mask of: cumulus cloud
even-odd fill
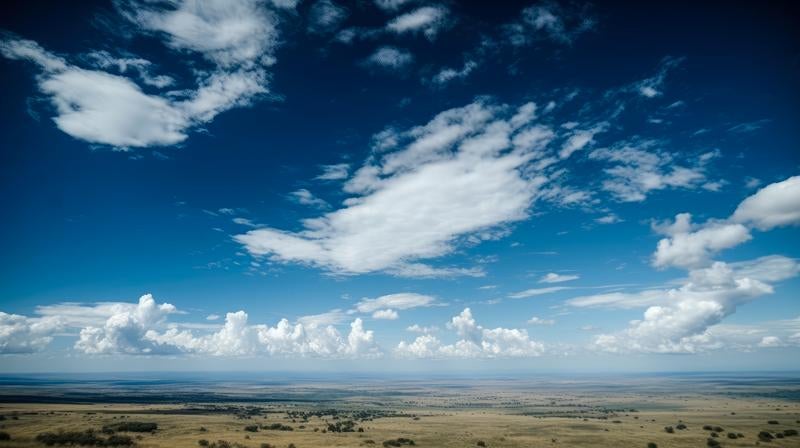
[[[157,304],[151,294],[146,294],[139,298],[138,306],[113,314],[107,319],[102,327],[91,326],[81,329],[79,339],[75,344],[75,348],[87,354],[109,354],[113,353],[132,354],[154,354],[174,351],[160,344],[153,340],[153,329],[164,322],[166,316],[177,311],[175,307],[169,303]]]
[[[655,225],[654,229],[667,236],[659,241],[653,259],[653,265],[657,267],[677,266],[682,267],[695,267],[708,264],[711,256],[718,251],[736,246],[752,238],[748,229],[740,224],[720,222],[710,222],[699,228],[691,223],[691,214],[687,213],[677,214],[674,223]]]
[[[476,271],[456,271],[431,267],[419,262],[451,253],[459,244],[473,244],[505,235],[503,226],[526,218],[539,187],[546,181],[545,176],[528,166],[543,157],[550,138],[544,126],[532,123],[531,104],[516,109],[478,101],[467,106],[442,112],[427,124],[406,130],[387,129],[374,138],[375,154],[344,183],[344,191],[355,196],[344,201],[342,208],[303,222],[305,229],[297,233],[268,228],[260,228],[234,237],[254,256],[265,256],[276,262],[297,262],[317,266],[336,273],[351,274],[384,271],[402,275],[461,274],[481,275]],[[523,134],[534,132],[540,137],[528,138]]]
[[[423,334],[411,342],[401,341],[395,349],[395,354],[401,357],[418,358],[494,358],[517,357],[534,357],[542,355],[546,349],[543,343],[530,339],[526,330],[502,328],[487,329],[477,324],[472,315],[470,308],[466,308],[458,315],[453,317],[448,324],[448,328],[454,331],[459,339],[454,344],[444,344],[436,337],[430,334]]]
[[[630,327],[622,332],[598,335],[593,344],[599,349],[612,352],[628,352],[633,351],[663,353],[693,353],[720,347],[708,330],[736,311],[737,307],[774,291],[772,286],[759,280],[744,276],[723,262],[716,262],[707,268],[690,270],[689,278],[681,287],[667,290],[661,291],[663,304],[650,306],[644,313],[643,319],[632,321]],[[651,295],[655,292],[651,291],[647,295]]]
[[[540,278],[539,283],[558,283],[570,281],[575,280],[580,278],[579,275],[563,275],[551,272],[547,274]]]
[[[0,312],[0,354],[27,354],[41,351],[49,345],[53,338],[54,333],[63,328],[63,323],[56,317],[50,316],[42,318],[30,318],[25,316]]]
[[[389,31],[399,34],[408,33],[416,33],[421,32],[429,39],[433,40],[437,35],[448,23],[446,19],[449,11],[445,6],[424,6],[396,17],[389,22],[386,27]]]
[[[303,357],[307,356],[336,358],[349,357],[371,357],[380,356],[380,351],[374,341],[374,332],[365,330],[361,319],[355,319],[350,325],[350,331],[345,338],[331,325],[322,325],[298,323],[292,324],[286,319],[282,319],[273,327],[266,325],[249,325],[247,312],[239,311],[234,313],[227,313],[224,326],[217,332],[208,335],[196,336],[190,332],[171,329],[165,332],[151,334],[152,338],[160,344],[177,348],[183,352],[216,356],[252,356],[267,355],[279,357]]]
[[[690,214],[684,213],[677,215],[673,223],[655,224],[654,229],[668,237],[659,241],[653,260],[654,267],[676,266],[683,267],[694,267],[708,264],[711,255],[720,250],[736,246],[751,239],[751,228],[767,231],[775,227],[800,225],[800,178],[796,176],[767,186],[742,201],[732,215],[726,220],[710,220],[702,225],[692,225]]]
[[[768,185],[741,202],[731,217],[732,222],[742,223],[760,230],[766,231],[776,227],[800,225],[800,176],[795,176],[782,181]]]
[[[321,357],[380,357],[381,352],[374,340],[374,333],[365,329],[360,318],[351,321],[349,334],[342,335],[333,325],[344,319],[345,313],[337,310],[320,315],[302,317],[294,325],[284,318],[274,326],[249,324],[247,312],[241,311],[227,313],[222,328],[215,332],[200,334],[182,328],[214,328],[219,326],[177,325],[167,322],[167,316],[178,312],[174,306],[167,303],[157,304],[150,294],[140,297],[138,304],[116,308],[103,324],[82,328],[74,349],[87,354],[114,354],[137,355],[180,354],[218,356],[261,356],[265,355],[288,357],[316,356]]]
[[[48,97],[57,114],[53,119],[58,128],[73,137],[89,142],[121,148],[174,145],[186,140],[189,131],[211,121],[220,113],[232,108],[246,106],[269,92],[267,68],[274,63],[273,52],[278,34],[274,17],[259,1],[251,0],[198,2],[193,0],[177,1],[168,7],[161,3],[115,2],[121,15],[133,23],[139,32],[156,36],[176,52],[202,56],[212,68],[198,71],[196,88],[161,94],[147,93],[127,75],[133,68],[144,84],[160,88],[173,84],[173,79],[165,75],[152,76],[149,71],[151,64],[142,58],[117,58],[106,52],[92,52],[88,58],[93,68],[83,68],[46,50],[33,41],[6,36],[0,40],[0,51],[6,58],[26,60],[36,64],[40,71],[37,81],[39,90]],[[119,74],[109,73],[111,69],[117,70]]]

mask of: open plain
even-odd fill
[[[800,381],[781,375],[640,375],[572,378],[410,379],[367,378],[343,381],[305,379],[229,380],[126,378],[98,381],[80,377],[67,380],[4,378],[0,392],[0,430],[11,438],[0,442],[1,447],[58,446],[84,442],[94,446],[183,447],[362,447],[366,446],[475,447],[701,447],[800,446]]]

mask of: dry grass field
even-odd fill
[[[199,447],[204,439],[213,447],[331,447],[406,446],[433,447],[649,447],[703,447],[707,446],[748,447],[759,445],[800,448],[800,403],[794,397],[795,386],[783,384],[749,385],[707,382],[654,381],[615,385],[519,382],[423,383],[351,385],[282,385],[229,387],[245,401],[221,401],[216,394],[213,403],[196,402],[147,404],[95,403],[46,403],[46,392],[34,403],[0,403],[0,430],[10,435],[11,440],[0,442],[1,447],[45,446],[38,434],[93,430],[101,441],[113,434],[130,437],[137,447]],[[157,423],[157,429],[145,432],[129,432],[123,424],[138,423]],[[297,397],[270,401],[269,396],[295,392]],[[766,441],[761,432],[767,431],[774,438]]]

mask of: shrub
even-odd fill
[[[711,432],[709,437],[716,438],[719,436],[718,433],[714,432]]]
[[[798,431],[794,429],[788,429],[784,431],[784,435],[787,436],[796,436],[798,435]]]
[[[0,431],[0,440],[3,441],[11,440],[10,434],[6,432],[2,431]]]
[[[726,434],[729,439],[736,439],[738,438],[736,434],[731,432],[730,432]]]
[[[707,441],[707,446],[712,447],[718,447],[720,446],[720,442],[713,438],[708,438]]]
[[[199,441],[198,439],[198,445],[202,447],[208,447],[210,444],[208,440],[204,439],[200,439]]]
[[[480,447],[486,447],[486,443],[483,441],[478,441],[476,445]]]
[[[724,432],[724,429],[722,427],[718,426],[715,426],[712,428],[714,432],[720,433]]]
[[[762,431],[758,433],[758,439],[761,441],[768,442],[772,441],[774,437],[773,438],[772,434],[766,431]]]
[[[129,446],[134,445],[134,441],[128,436],[120,435],[112,435],[105,439],[97,435],[92,429],[81,432],[81,431],[60,432],[56,433],[50,432],[41,433],[36,436],[37,441],[48,446],[59,445],[72,445],[95,446],[106,447]]]
[[[126,435],[110,435],[106,440],[103,446],[113,447],[122,446],[132,446],[135,444],[131,437]]]
[[[778,421],[774,420],[770,420],[766,423],[773,425],[778,425],[779,423]]]
[[[404,445],[408,445],[412,446],[416,445],[412,439],[402,438],[396,438],[398,439],[388,440],[383,442],[383,447],[400,447]]]
[[[647,445],[647,448],[658,448],[658,446],[657,444],[653,442],[649,442]]]
[[[681,430],[686,430],[687,428],[686,424],[680,423],[676,425],[676,429]]]
[[[258,425],[248,425],[244,427],[244,430],[248,432],[258,432],[259,428]]]
[[[704,425],[702,428],[702,429],[707,431],[711,431],[713,430],[711,426],[709,425]]]
[[[670,433],[674,433],[674,428],[671,426],[667,426],[664,428],[665,432]]]
[[[112,432],[116,431],[123,432],[152,432],[158,429],[158,424],[151,422],[143,422],[129,421],[127,422],[122,422],[104,426],[103,428],[103,432]]]

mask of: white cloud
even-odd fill
[[[197,88],[157,95],[146,93],[126,75],[129,67],[136,68],[136,74],[146,85],[164,87],[172,83],[172,79],[165,75],[153,76],[149,73],[150,62],[140,58],[116,58],[105,52],[92,52],[89,60],[98,70],[81,68],[27,40],[12,38],[0,39],[0,51],[6,58],[27,60],[39,66],[41,72],[37,79],[39,90],[49,98],[57,113],[53,119],[60,130],[80,140],[121,148],[175,145],[185,140],[190,130],[211,121],[220,113],[235,107],[247,106],[268,92],[266,68],[274,63],[272,55],[277,39],[276,20],[260,2],[252,0],[224,1],[215,0],[202,2],[187,0],[175,2],[167,9],[162,3],[119,2],[115,3],[122,15],[134,24],[139,32],[151,33],[164,39],[165,44],[178,52],[198,54],[211,64],[211,70],[197,70]],[[120,71],[120,75],[109,73],[105,69]]]
[[[356,310],[362,313],[372,313],[376,311],[390,309],[399,310],[403,310],[421,307],[427,307],[432,306],[435,302],[435,298],[425,295],[414,293],[398,293],[381,296],[374,299],[363,299],[356,304]]]
[[[651,140],[624,141],[609,148],[600,148],[593,151],[588,155],[590,159],[612,164],[612,166],[603,170],[609,177],[602,182],[602,188],[610,193],[617,199],[624,202],[639,202],[644,201],[650,192],[670,188],[682,188],[693,189],[702,185],[706,179],[704,166],[699,162],[693,167],[682,166],[675,162],[675,155],[656,149],[660,142]]]
[[[643,80],[633,84],[632,89],[640,95],[646,98],[654,98],[662,95],[663,86],[666,80],[667,74],[678,66],[683,62],[683,58],[674,58],[668,57],[661,61],[657,74],[652,77]]]
[[[346,179],[349,175],[350,164],[345,163],[340,163],[342,164],[324,165],[322,167],[322,174],[318,175],[315,179],[324,180],[339,180]]]
[[[742,223],[764,231],[783,226],[795,226],[800,225],[800,176],[794,176],[783,181],[774,183],[764,187],[754,194],[741,202],[731,217],[732,222]]]
[[[761,339],[758,345],[760,347],[767,348],[780,347],[784,345],[780,338],[773,336],[766,336]]]
[[[337,310],[319,315],[301,317],[295,325],[283,318],[275,327],[248,324],[248,315],[243,311],[226,314],[224,326],[215,332],[198,335],[189,330],[178,328],[218,328],[217,326],[197,325],[177,325],[166,322],[168,315],[176,313],[176,308],[168,303],[158,305],[150,294],[140,297],[138,304],[119,308],[100,325],[83,328],[75,345],[76,350],[88,354],[115,354],[138,355],[180,354],[220,356],[257,356],[264,355],[290,357],[305,356],[330,357],[375,357],[381,355],[372,331],[366,331],[360,318],[351,321],[349,333],[343,337],[333,325],[344,319],[345,313]]]
[[[533,316],[526,322],[531,325],[548,326],[555,324],[555,320],[549,319],[545,319],[535,316]]]
[[[373,313],[372,316],[373,319],[388,320],[395,320],[399,318],[399,314],[395,311],[391,309],[384,309],[382,310],[378,310]]]
[[[432,83],[440,86],[448,83],[454,80],[466,78],[470,74],[478,67],[478,62],[471,60],[467,60],[461,68],[457,69],[451,68],[444,68],[431,78]]]
[[[709,332],[709,328],[719,323],[726,317],[734,313],[739,306],[759,297],[773,292],[772,286],[755,279],[742,276],[725,263],[716,261],[711,267],[690,271],[689,279],[679,288],[661,291],[665,303],[648,307],[641,320],[632,321],[629,328],[619,333],[597,335],[594,344],[600,350],[615,352],[628,352],[633,351],[663,353],[694,353],[719,347]]]
[[[556,287],[536,288],[530,289],[511,294],[508,296],[509,298],[518,299],[533,297],[535,296],[548,294],[564,290],[571,289],[571,287],[561,286],[554,286]]]
[[[542,156],[544,141],[530,145],[512,146],[514,138],[530,129],[524,119],[514,119],[531,108],[526,105],[518,110],[479,101],[467,106],[442,112],[427,124],[404,131],[389,129],[376,138],[375,146],[382,149],[368,160],[344,185],[344,191],[356,195],[344,201],[344,207],[303,222],[305,229],[299,232],[288,232],[270,228],[261,228],[234,237],[254,256],[266,256],[277,262],[296,262],[313,265],[341,274],[357,274],[378,271],[400,273],[481,275],[480,271],[434,270],[418,261],[447,255],[462,243],[472,244],[504,235],[503,226],[527,218],[529,208],[546,178],[536,171],[528,172],[527,165]]]
[[[505,26],[505,32],[510,43],[515,46],[526,46],[542,39],[546,39],[566,45],[572,44],[581,34],[592,29],[595,22],[585,9],[578,10],[555,2],[543,2],[523,9],[518,20]]]
[[[163,323],[167,315],[177,311],[173,305],[166,303],[158,305],[149,293],[140,297],[137,307],[121,311],[112,315],[107,319],[102,327],[89,326],[81,330],[79,339],[75,344],[75,348],[87,354],[108,354],[112,353],[135,354],[156,354],[171,350],[154,341],[150,335],[154,328]]]
[[[585,148],[593,143],[595,135],[604,131],[608,125],[607,123],[601,123],[589,129],[577,130],[573,131],[562,147],[562,148],[559,152],[559,158],[564,159],[569,158],[572,154]]]
[[[309,190],[305,189],[300,189],[290,193],[289,197],[294,201],[302,205],[306,205],[321,209],[329,208],[330,206],[327,202],[313,195]]]
[[[216,314],[209,314],[206,318],[206,320],[211,321],[215,321],[220,319],[221,317],[220,315]]]
[[[454,344],[444,344],[436,337],[429,334],[423,334],[411,342],[401,341],[395,349],[395,353],[400,357],[421,358],[494,358],[517,357],[534,357],[543,355],[545,348],[542,343],[530,339],[526,330],[516,329],[509,329],[500,327],[493,329],[484,328],[476,323],[469,308],[465,308],[459,315],[453,317],[448,325],[451,330],[455,331],[459,339]]]
[[[388,12],[392,12],[397,10],[403,6],[412,3],[416,0],[373,0],[376,6],[381,9]]]
[[[330,33],[335,31],[344,21],[348,17],[349,13],[347,9],[337,4],[330,0],[319,0],[311,6],[309,13],[309,31],[316,33]]]
[[[720,250],[736,246],[751,239],[750,227],[765,231],[777,227],[800,224],[800,175],[767,186],[742,201],[730,218],[724,221],[711,220],[700,226],[691,224],[691,214],[683,213],[676,216],[674,223],[655,225],[654,229],[668,236],[659,241],[653,260],[654,267],[674,266],[695,267],[708,264],[711,255]]]
[[[551,272],[547,274],[540,278],[539,283],[558,283],[570,281],[580,278],[578,275],[563,275]]]
[[[439,328],[435,326],[421,326],[417,324],[414,324],[406,328],[406,331],[417,333],[427,334],[437,332],[439,331]]]
[[[251,220],[247,218],[240,217],[232,218],[232,223],[233,221],[236,225],[237,224],[249,227],[257,227],[257,225]]]
[[[429,39],[433,40],[441,30],[447,23],[446,19],[449,11],[445,6],[425,6],[396,17],[389,22],[386,27],[388,30],[400,34],[421,32]]]
[[[49,345],[53,338],[53,334],[63,326],[62,322],[56,317],[30,318],[25,316],[0,312],[0,354],[24,354],[42,351]]]
[[[691,224],[691,214],[686,213],[676,215],[674,223],[666,225],[655,225],[654,229],[668,236],[658,242],[657,249],[653,257],[653,265],[661,268],[670,266],[689,267],[696,267],[708,264],[711,256],[718,251],[736,246],[752,238],[747,228],[743,225],[721,222],[709,222],[699,229]]]
[[[369,66],[373,66],[390,70],[400,70],[410,65],[414,59],[413,55],[408,51],[389,46],[385,46],[378,49],[366,59],[365,63]]]
[[[613,213],[608,213],[610,214],[595,219],[595,221],[599,224],[613,224],[618,223],[623,221],[619,216]]]

